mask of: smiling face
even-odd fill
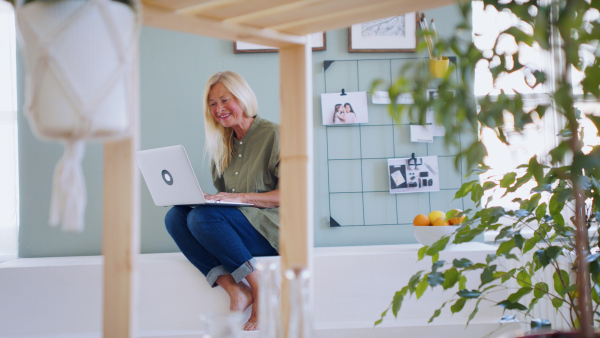
[[[213,118],[225,128],[234,128],[234,129],[243,124],[245,114],[235,97],[230,91],[226,89],[224,85],[218,82],[209,90],[208,103]]]

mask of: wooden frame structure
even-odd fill
[[[143,24],[150,26],[234,41],[242,41],[279,48],[281,106],[286,108],[281,110],[281,164],[280,249],[282,270],[298,266],[311,269],[313,238],[313,218],[312,83],[312,56],[307,44],[308,34],[347,27],[357,23],[453,4],[456,0],[197,0],[142,0]],[[136,256],[139,250],[139,181],[134,158],[139,136],[138,131],[128,139],[106,145],[104,152],[105,181],[103,253],[105,257],[104,280],[104,337],[117,338],[135,336],[135,296]],[[286,292],[282,292],[282,311],[289,309],[289,300]]]

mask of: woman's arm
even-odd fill
[[[279,207],[279,203],[280,197],[278,189],[263,193],[234,193],[220,192],[214,195],[205,195],[205,198],[209,200],[218,200],[231,202],[246,203],[252,203],[255,207],[266,208],[272,208]]]

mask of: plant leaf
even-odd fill
[[[397,291],[394,296],[392,302],[392,310],[394,317],[398,318],[397,317],[398,313],[401,307],[404,297],[404,295],[399,291]]]
[[[514,303],[507,300],[505,300],[498,303],[496,304],[498,305],[505,308],[507,310],[516,310],[525,311],[528,309],[525,306],[517,302],[518,303]]]
[[[545,251],[546,256],[550,258],[551,259],[556,260],[560,253],[562,253],[562,247],[554,246],[549,246]]]
[[[475,307],[471,314],[470,315],[466,324],[466,326],[468,326],[470,322],[475,316],[477,314],[480,302],[481,302],[482,298],[480,298],[476,303]]]
[[[513,303],[515,303],[519,301],[522,297],[532,292],[533,288],[529,287],[525,287],[521,288],[512,294],[507,298],[507,300]]]
[[[417,286],[415,290],[415,294],[418,300],[422,295],[423,295],[427,288],[429,284],[428,283],[428,275],[425,275],[423,279],[421,281]]]
[[[464,306],[466,302],[467,299],[465,298],[459,298],[451,307],[451,313],[453,313],[460,312]]]
[[[534,297],[536,298],[540,298],[544,296],[548,293],[549,289],[549,287],[547,283],[543,282],[538,282],[540,283],[536,283],[533,291],[534,293]]]
[[[466,196],[471,190],[475,184],[479,184],[479,181],[477,180],[472,180],[474,181],[470,181],[463,184],[460,189],[456,192],[455,197],[455,199],[461,198]]]
[[[440,239],[433,244],[426,250],[426,254],[430,256],[433,256],[437,254],[446,247],[447,243],[448,243],[450,238],[446,236]]]
[[[514,241],[512,238],[511,240],[504,242],[501,243],[498,248],[496,254],[499,255],[505,255],[507,254],[516,246]]]
[[[530,287],[532,286],[531,277],[523,268],[517,275],[517,283],[522,287]]]
[[[382,322],[384,318],[387,314],[388,309],[386,309],[383,313],[382,311],[381,318],[374,323],[374,326],[376,326],[382,323]]]
[[[542,202],[537,208],[535,213],[536,215],[536,219],[537,219],[539,223],[546,214],[547,209],[547,205],[546,202]]]
[[[550,264],[551,260],[546,254],[545,250],[543,249],[539,249],[541,250],[536,251],[534,255],[534,256],[544,268],[545,267]]]
[[[553,274],[554,286],[555,291],[560,295],[563,296],[568,292],[567,288],[570,284],[570,280],[568,274],[565,270],[560,269]],[[560,272],[560,276],[559,274],[559,270]],[[562,281],[561,279],[562,276]],[[563,283],[564,280],[564,285]]]
[[[461,260],[455,259],[453,261],[453,266],[456,268],[464,268],[472,266],[473,264],[470,260],[466,258],[459,259]]]
[[[474,290],[462,289],[458,291],[457,295],[461,297],[462,298],[472,299],[480,297],[482,294],[482,293],[476,290]]]
[[[445,302],[438,308],[438,309],[434,311],[434,313],[430,319],[429,319],[428,323],[434,322],[432,321],[441,314],[441,310],[445,307],[448,302],[449,301]]]
[[[562,305],[565,302],[562,299],[558,298],[553,298],[552,300],[552,304],[557,310],[558,313],[558,310]]]
[[[432,264],[432,272],[437,272],[438,268],[442,267],[445,263],[445,261],[437,261]]]
[[[418,261],[422,260],[424,257],[428,248],[428,246],[422,246],[418,251]]]
[[[494,271],[495,271],[497,267],[496,265],[491,265],[493,266],[486,266],[483,270],[480,276],[481,282],[481,286],[482,286],[493,281],[499,277],[494,277]]]
[[[419,271],[413,275],[410,279],[408,284],[406,287],[411,294],[415,292],[417,286],[420,282],[421,280],[421,276],[424,271]]]
[[[444,274],[440,272],[431,272],[427,277],[427,281],[429,285],[433,287],[439,285],[443,284],[444,280]]]
[[[461,276],[459,280],[459,289],[461,289],[461,290],[466,288],[467,279],[466,276],[462,275]]]
[[[444,272],[444,279],[445,279],[442,285],[443,289],[448,289],[454,286],[458,281],[460,277],[460,274],[455,267],[452,267]]]

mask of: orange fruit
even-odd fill
[[[462,212],[462,210],[458,209],[454,209],[452,210],[456,210],[455,216],[451,217],[448,221],[449,224],[453,225],[457,225],[462,224],[463,221],[465,217],[465,215],[458,216],[458,214]]]
[[[446,220],[442,217],[440,217],[433,221],[432,224],[434,226],[445,226],[449,225],[449,223],[445,221]]]
[[[426,215],[420,214],[418,214],[414,219],[413,221],[413,225],[418,226],[427,226],[431,225],[429,219]]]
[[[445,220],[445,213],[441,211],[437,210],[435,211],[431,211],[433,212],[429,213],[428,217],[431,223],[433,224],[433,223],[436,219],[441,218]]]

